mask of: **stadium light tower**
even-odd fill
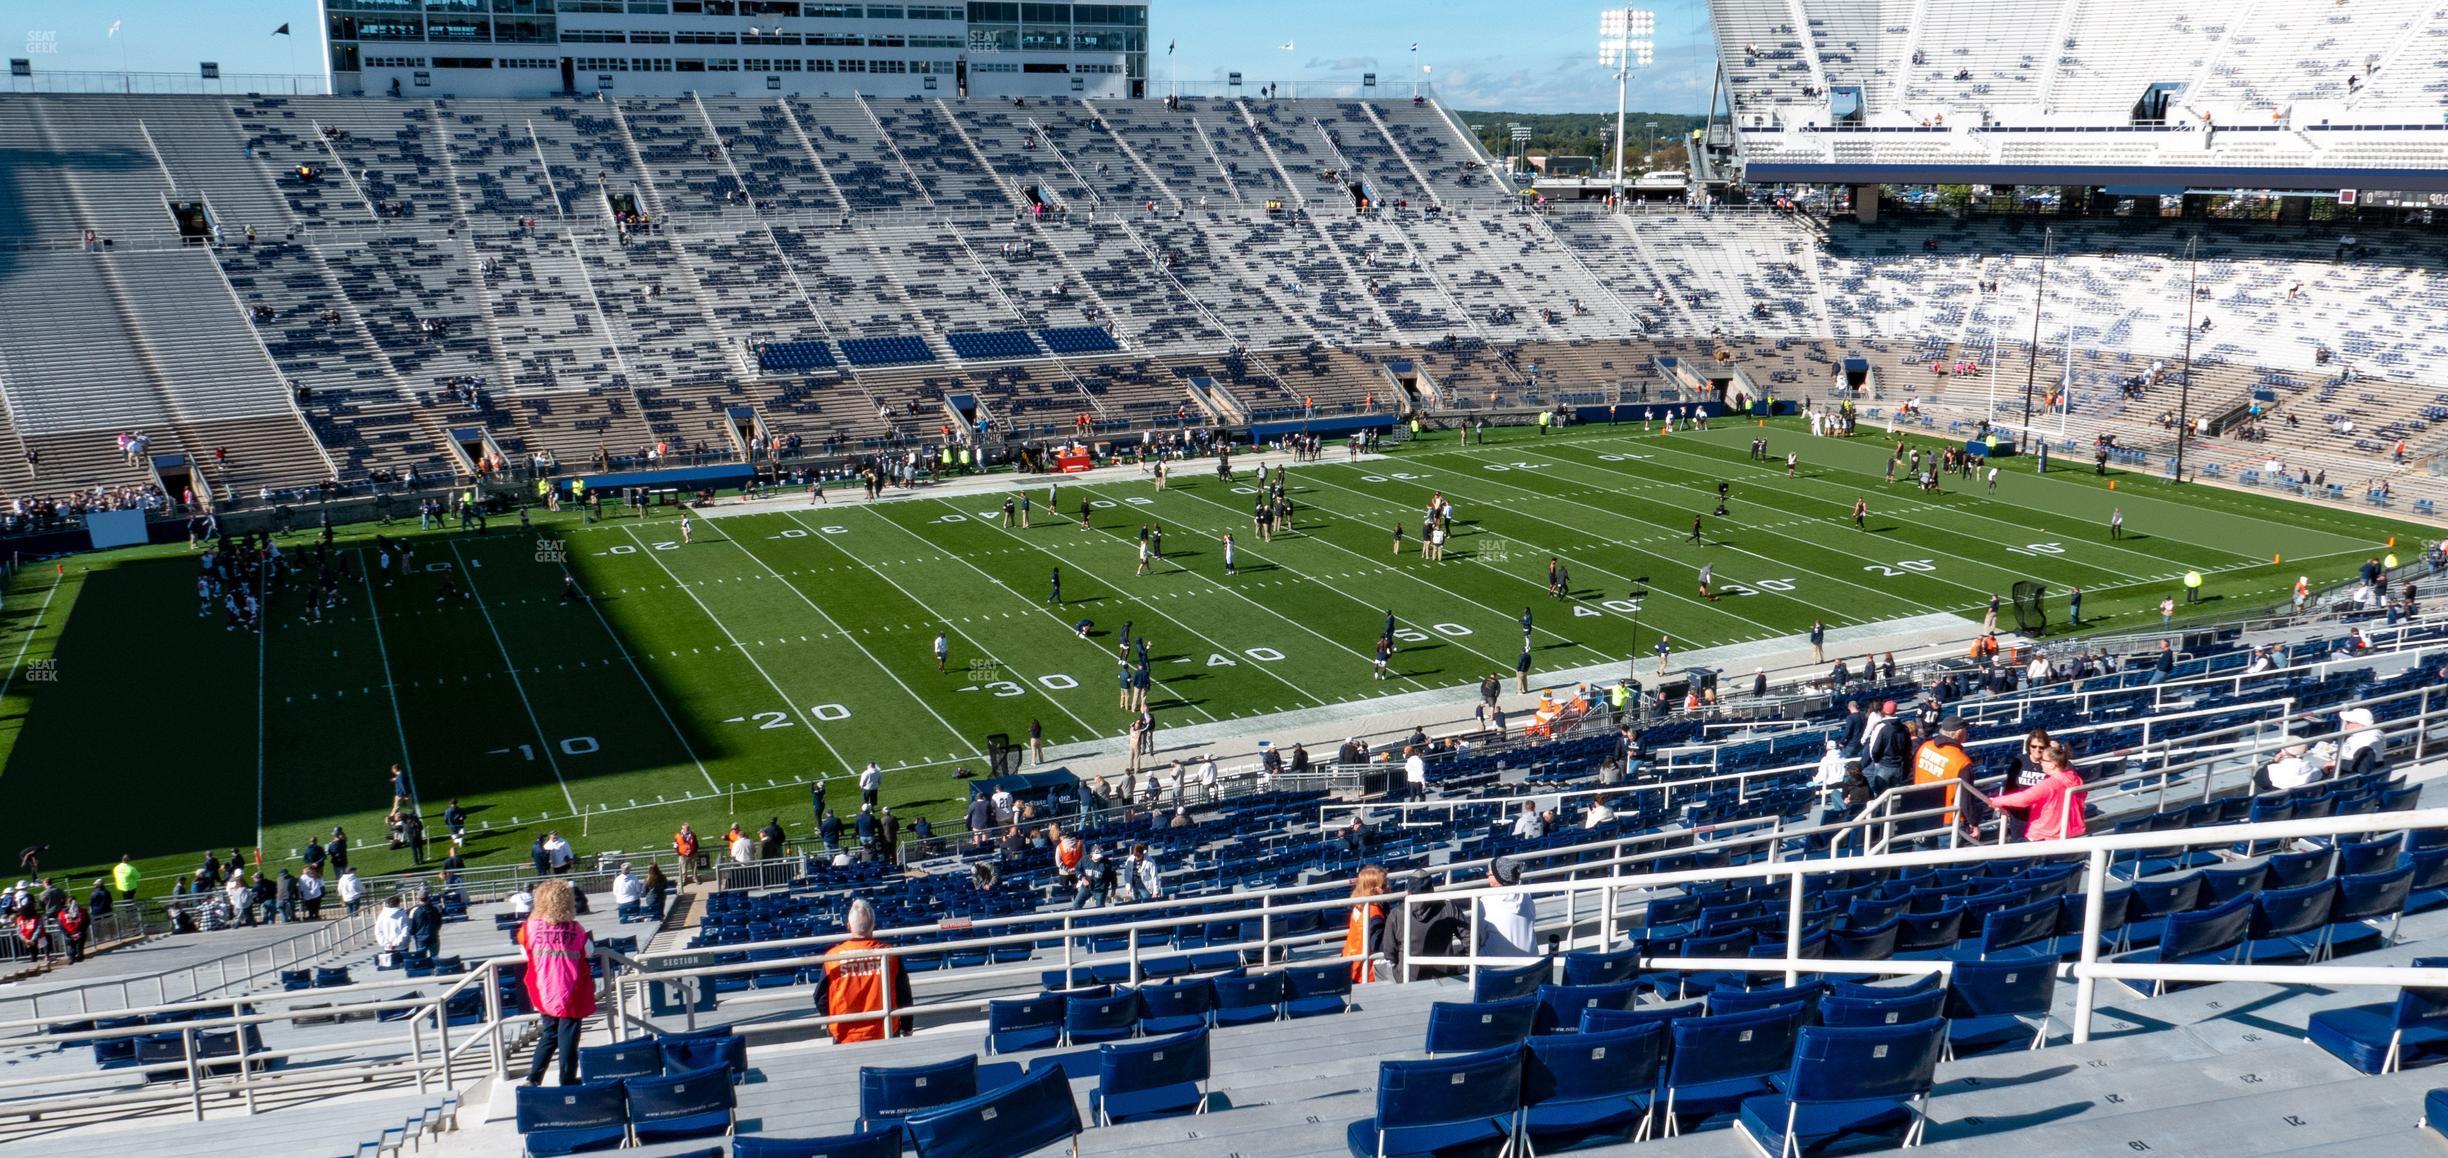
[[[1655,14],[1650,11],[1626,7],[1604,11],[1601,15],[1599,58],[1600,66],[1613,68],[1618,82],[1618,111],[1612,171],[1611,194],[1617,207],[1621,205],[1624,182],[1625,124],[1629,73],[1635,63],[1642,67],[1651,66],[1654,56]]]

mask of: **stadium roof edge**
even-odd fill
[[[2185,189],[2258,189],[2312,192],[2372,188],[2425,192],[2448,192],[2448,168],[2335,170],[2298,167],[2272,168],[2194,166],[2086,166],[1971,164],[1885,164],[1754,161],[1744,166],[1745,181],[1760,184],[1983,184],[1992,185],[2133,186]]]

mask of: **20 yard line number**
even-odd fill
[[[724,723],[754,723],[759,730],[773,730],[797,726],[785,711],[767,710],[727,719]],[[845,706],[835,703],[812,705],[808,710],[809,716],[816,720],[830,722],[845,720],[852,714]]]

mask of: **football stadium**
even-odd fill
[[[288,73],[54,69],[55,33],[30,32],[0,102],[0,840],[20,864],[0,903],[0,1142],[162,1154],[752,1156],[1819,1154],[1871,1151],[2386,1155],[2447,1153],[2448,887],[2448,613],[2448,391],[2448,11],[2410,0],[2299,4],[1750,0],[1600,12],[1587,92],[1618,86],[1593,157],[1542,144],[1461,67],[1363,55],[1205,72],[1199,32],[1278,17],[1173,3],[818,4],[784,0],[303,0],[273,37]],[[1626,94],[1683,41],[1697,115],[1663,141]]]

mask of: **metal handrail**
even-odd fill
[[[2097,960],[2110,863],[2115,854],[2196,846],[2356,835],[2376,831],[2448,829],[2448,808],[2385,815],[2358,815],[2216,826],[2179,832],[2119,834],[2054,841],[1756,864],[1617,877],[1595,882],[1568,881],[1445,891],[1431,898],[1440,903],[1475,902],[1481,897],[1505,895],[1570,898],[1593,891],[1601,895],[1605,915],[1601,938],[1611,941],[1615,928],[1615,904],[1622,892],[1704,882],[1786,879],[1790,884],[1788,955],[1782,958],[1717,958],[1641,957],[1642,969],[1725,968],[1751,972],[1820,973],[1925,973],[1924,963],[1844,961],[1793,956],[1791,948],[1800,940],[1807,879],[1866,870],[1966,864],[2005,859],[2088,857],[2082,959],[2068,970],[2078,983],[2072,1033],[2076,1044],[2089,1041],[2099,978],[2394,986],[2448,983],[2448,969],[2275,966],[2231,966],[2134,963],[2104,965]],[[1467,954],[1408,957],[1405,970],[1421,965],[1476,968],[1513,961],[1479,955],[1475,921]],[[1407,906],[1417,902],[1408,896],[1388,899]]]

